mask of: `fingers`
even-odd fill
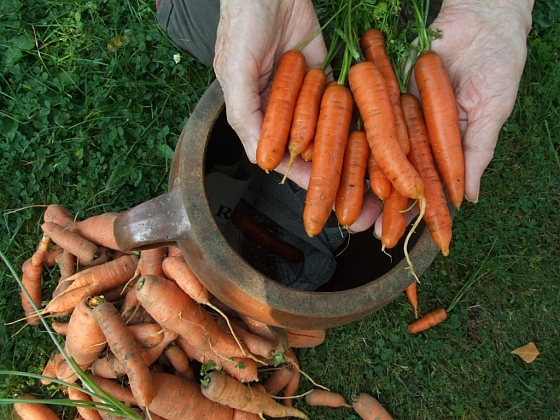
[[[382,211],[382,202],[377,198],[370,192],[369,192],[364,196],[364,200],[362,206],[362,210],[357,220],[349,227],[350,231],[355,232],[360,232],[364,231],[368,229],[378,220],[380,215]]]

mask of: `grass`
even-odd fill
[[[478,270],[494,240],[496,244],[478,279],[441,326],[413,337],[405,329],[414,316],[403,295],[381,310],[348,325],[329,330],[325,344],[299,352],[302,368],[316,381],[350,398],[361,391],[374,394],[397,419],[560,419],[560,251],[560,192],[559,129],[560,63],[557,47],[560,43],[560,2],[550,1],[535,4],[533,30],[528,41],[529,54],[514,111],[501,132],[495,157],[483,178],[480,200],[477,204],[466,203],[454,220],[455,232],[449,258],[438,257],[423,276],[419,290],[421,315],[440,306],[447,306],[464,282]],[[165,191],[171,156],[183,125],[214,76],[211,70],[183,54],[179,63],[174,63],[173,54],[181,53],[156,24],[152,3],[142,0],[60,1],[4,0],[0,10],[0,157],[1,249],[15,266],[30,256],[39,239],[42,213],[46,204],[60,202],[82,218],[105,211],[123,211]],[[42,329],[20,328],[19,288],[5,265],[0,265],[0,369],[40,373],[54,347]],[[0,378],[0,399],[28,391],[45,398],[62,398],[59,385],[40,387],[35,379],[6,376]],[[303,407],[315,419],[358,419],[352,411]],[[532,364],[526,364],[510,351],[533,340],[541,353]],[[122,36],[123,45],[112,52],[107,45],[116,36]],[[74,418],[73,408],[58,408],[62,419]],[[0,418],[10,418],[10,407],[0,406]],[[52,290],[55,281],[46,274],[45,290]],[[311,385],[304,378],[300,390],[305,392]]]

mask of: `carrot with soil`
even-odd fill
[[[41,308],[42,304],[42,277],[44,269],[43,262],[48,251],[51,241],[49,235],[43,234],[36,249],[31,257],[22,264],[22,274],[21,279],[22,285],[27,292],[21,291],[21,301],[24,311],[27,323],[33,326],[41,325],[41,321],[37,314],[36,310],[31,302],[33,302],[37,308]]]
[[[57,224],[52,222],[44,222],[41,226],[43,232],[50,237],[52,241],[67,251],[70,252],[82,261],[89,262],[93,261],[99,254],[99,248],[93,243],[72,232],[72,231]]]
[[[393,418],[387,411],[374,397],[370,395],[365,393],[361,393],[356,400],[352,402],[352,406],[358,415],[364,420],[392,420]]]
[[[295,106],[306,71],[306,61],[302,52],[298,50],[289,50],[284,53],[280,59],[273,81],[257,147],[256,154],[257,165],[267,172],[275,169],[281,162],[285,154]]]

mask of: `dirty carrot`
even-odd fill
[[[381,238],[382,248],[382,252],[386,249],[391,249],[395,247],[404,234],[407,224],[405,214],[405,212],[408,206],[409,199],[400,194],[394,187],[388,197],[384,200],[382,218],[382,234]]]
[[[44,260],[49,248],[51,241],[49,235],[43,234],[37,248],[29,259],[22,264],[22,273],[21,280],[23,286],[28,293],[35,306],[40,309],[42,305],[42,277],[44,269]],[[37,326],[41,324],[41,319],[37,316],[35,308],[24,291],[22,289],[21,294],[21,301],[24,311],[27,323],[33,326]]]
[[[138,265],[138,269],[141,275],[164,275],[162,265],[164,259],[167,255],[167,247],[163,246],[150,249],[142,250],[140,253],[140,257]]]
[[[305,400],[308,405],[313,406],[323,406],[336,408],[343,407],[351,407],[351,405],[347,403],[345,399],[342,395],[335,392],[321,389],[314,389],[309,392],[305,394]]]
[[[129,387],[126,386],[111,379],[107,379],[97,375],[91,374],[87,374],[88,378],[96,385],[103,390],[118,400],[132,405],[137,405],[137,402],[132,393]]]
[[[441,181],[432,156],[427,129],[419,100],[411,94],[402,94],[403,110],[410,137],[411,149],[408,158],[417,170],[425,185],[426,210],[424,215],[424,219],[434,241],[438,246],[444,256],[448,256],[452,233],[452,220]]]
[[[430,49],[421,53],[414,66],[414,73],[419,92],[431,146],[437,166],[446,185],[451,203],[458,209],[461,205],[464,195],[465,188],[464,183],[465,171],[464,158],[458,119],[457,106],[452,86],[446,68],[440,55]]]
[[[242,383],[227,375],[217,371],[209,372],[203,379],[201,388],[202,392],[208,399],[228,407],[261,415],[266,415],[274,418],[287,417],[291,416],[302,419],[308,419],[307,415],[295,408],[280,404],[266,393]]]
[[[290,380],[283,389],[283,398],[282,403],[287,406],[293,406],[293,400],[294,399],[290,398],[295,396],[300,384],[302,373],[300,369],[300,365],[296,355],[292,348],[288,348],[284,353],[284,357],[289,367],[290,365],[293,372]]]
[[[85,420],[102,420],[102,417],[98,411],[92,408],[89,408],[79,405],[78,404],[77,409],[78,414]],[[72,387],[67,387],[67,392],[69,400],[84,402],[91,402],[92,400],[90,396],[84,392],[76,388]]]
[[[98,303],[93,309],[93,314],[105,336],[109,347],[118,360],[125,366],[125,370],[128,378],[131,390],[139,405],[144,407],[149,406],[154,396],[154,386],[149,366],[144,359],[142,355],[141,348],[130,331],[117,309],[114,305],[99,298]]]
[[[302,52],[298,50],[289,50],[284,53],[280,59],[272,84],[259,139],[256,152],[257,165],[267,172],[275,169],[281,162],[285,154],[295,106],[306,71],[306,61]]]
[[[418,318],[418,299],[417,286],[417,282],[415,281],[409,285],[405,290],[405,293],[407,297],[413,308],[415,314],[415,318]]]
[[[351,93],[344,85],[333,85],[325,89],[322,99],[315,139],[311,172],[304,206],[303,219],[305,231],[311,237],[315,236],[321,232],[333,209],[340,180],[343,161],[344,152],[348,138],[353,108],[353,101]]]
[[[41,225],[42,231],[50,237],[52,241],[67,251],[70,252],[80,260],[88,262],[93,261],[98,256],[99,252],[98,246],[74,233],[70,230],[52,222],[46,222]]]
[[[350,69],[348,75],[349,84],[361,116],[364,122],[364,127],[373,157],[393,185],[402,195],[411,199],[423,199],[424,185],[419,175],[407,158],[405,153],[398,140],[396,129],[394,112],[384,79],[381,73],[373,63],[365,61],[354,65]]]
[[[381,200],[385,200],[389,196],[392,187],[391,183],[383,171],[376,162],[373,156],[370,151],[368,159],[367,170],[370,183],[370,187],[374,194]]]
[[[295,107],[288,144],[288,150],[290,158],[284,177],[280,183],[284,183],[291,168],[295,160],[306,148],[313,139],[315,135],[321,100],[327,81],[327,76],[323,69],[319,68],[314,68],[307,71],[304,78],[297,100]]]
[[[223,320],[218,319],[218,322],[222,329],[229,333],[231,327],[232,331],[239,339],[251,354],[265,358],[267,360],[273,358],[277,353],[276,342],[255,334],[246,329],[244,325],[241,321],[233,319],[229,325]]]
[[[57,414],[46,405],[38,402],[36,397],[30,394],[23,394],[19,396],[18,395],[18,399],[27,400],[33,400],[36,402],[27,402],[23,401],[14,403],[14,409],[18,416],[23,420],[35,420],[39,419],[44,420],[60,420]]]
[[[304,256],[303,251],[294,245],[281,239],[269,230],[253,216],[241,210],[235,209],[230,216],[230,221],[241,231],[246,234],[257,243],[276,255],[284,259],[289,262],[298,263],[302,261]]]
[[[292,366],[285,364],[276,367],[270,376],[265,380],[263,384],[265,389],[267,393],[274,396],[279,394],[291,380],[294,372]]]
[[[72,230],[83,238],[99,246],[103,246],[113,250],[119,250],[114,233],[114,223],[119,213],[113,212],[108,212],[97,215],[78,222],[73,225]]]
[[[360,42],[366,60],[374,63],[384,77],[393,108],[399,142],[403,148],[405,155],[409,152],[410,148],[407,129],[404,120],[400,94],[401,90],[396,76],[386,50],[386,42],[384,36],[381,31],[375,28],[370,28],[362,34]]]
[[[344,154],[339,186],[337,190],[334,210],[338,221],[344,229],[348,229],[350,225],[356,221],[361,211],[365,187],[365,177],[368,158],[370,154],[370,150],[365,132],[359,130],[355,130],[350,133]]]
[[[141,346],[146,348],[155,346],[159,344],[163,340],[164,334],[164,330],[159,324],[155,323],[142,323],[140,324],[130,325],[128,326],[134,337]]]
[[[358,415],[364,420],[392,420],[393,418],[387,411],[375,398],[370,395],[365,393],[361,393],[356,400],[352,402],[352,406]]]
[[[75,218],[68,209],[61,205],[52,203],[48,205],[43,216],[44,222],[52,222],[57,224],[65,228],[71,226],[75,222]]]

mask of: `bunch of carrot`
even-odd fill
[[[79,222],[61,205],[49,205],[44,215],[43,236],[31,259],[22,265],[27,288],[40,311],[26,309],[26,321],[34,326],[39,316],[56,319],[50,325],[64,339],[63,352],[55,351],[43,369],[42,385],[47,385],[54,380],[67,382],[68,398],[76,402],[80,416],[85,419],[114,418],[103,405],[103,399],[90,392],[83,381],[83,374],[100,389],[141,415],[150,413],[151,418],[176,419],[192,418],[235,419],[257,419],[261,416],[308,418],[302,411],[293,407],[302,374],[294,349],[318,346],[326,339],[326,330],[298,330],[273,327],[234,311],[212,296],[189,267],[177,246],[164,246],[137,252],[126,252],[103,245],[114,242],[109,233],[114,214],[103,214]],[[52,278],[58,274],[59,280],[50,300],[43,306],[43,277],[48,273]],[[49,408],[42,404],[21,401],[16,407],[21,414]],[[228,381],[219,393],[212,391],[220,380]],[[22,294],[22,306],[29,307],[28,295]],[[83,226],[91,226],[100,223],[85,235]],[[99,241],[96,232],[102,233]]]

